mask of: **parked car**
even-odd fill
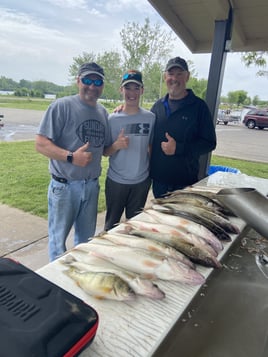
[[[245,125],[250,129],[254,129],[256,127],[260,128],[258,129],[268,128],[268,109],[252,109],[244,116],[243,123]]]

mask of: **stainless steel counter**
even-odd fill
[[[176,357],[180,356],[185,357],[268,357],[268,280],[259,269],[255,261],[255,252],[268,247],[268,241],[262,239],[255,231],[250,230],[242,239],[238,239],[221,261],[225,267],[220,270],[214,270],[204,285],[186,309],[153,356],[158,357]]]

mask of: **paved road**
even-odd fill
[[[239,124],[230,124],[226,125],[217,125],[216,128],[218,144],[216,150],[212,153],[216,155],[253,161],[268,163],[268,129],[260,130],[257,129],[251,130]],[[0,108],[0,114],[4,114],[4,120],[5,124],[4,128],[0,129],[0,141],[33,140],[35,136],[35,134],[44,112],[32,110],[24,110],[5,108]]]
[[[246,160],[259,162],[268,163],[268,129],[261,130],[257,129],[249,129],[243,125],[237,124],[230,124],[226,125],[216,125],[217,141],[217,148],[213,153],[216,155]]]
[[[0,141],[6,141],[27,140],[31,140],[35,138],[35,134],[42,117],[44,113],[43,111],[31,110],[25,110],[6,108],[0,108],[0,114],[4,115],[3,121],[5,125],[0,131]]]

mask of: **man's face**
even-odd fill
[[[139,104],[140,97],[143,92],[143,90],[142,86],[138,84],[133,82],[134,83],[128,83],[125,85],[121,87],[121,92],[124,98],[126,104],[134,106],[138,106]]]
[[[189,72],[185,71],[178,67],[174,67],[169,70],[169,71],[165,72],[164,77],[169,94],[171,98],[178,99],[185,93],[186,85],[186,84],[189,79]]]
[[[91,74],[87,76],[82,78],[78,76],[77,83],[81,99],[90,105],[95,105],[98,99],[101,95],[103,91],[104,85],[104,83],[101,77],[95,74]]]

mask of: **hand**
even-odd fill
[[[118,106],[114,109],[113,113],[118,113],[122,111],[124,106],[122,105],[124,104],[122,104]]]
[[[176,142],[173,137],[172,137],[166,132],[165,134],[167,141],[165,141],[161,142],[161,147],[163,151],[166,155],[174,155],[176,150]]]
[[[113,144],[113,148],[117,150],[123,149],[127,149],[129,144],[129,137],[124,135],[124,129],[122,128],[118,136],[116,141]]]
[[[87,151],[90,145],[90,143],[88,142],[76,150],[73,154],[73,164],[77,166],[84,167],[88,165],[92,160],[93,158],[92,153]]]

